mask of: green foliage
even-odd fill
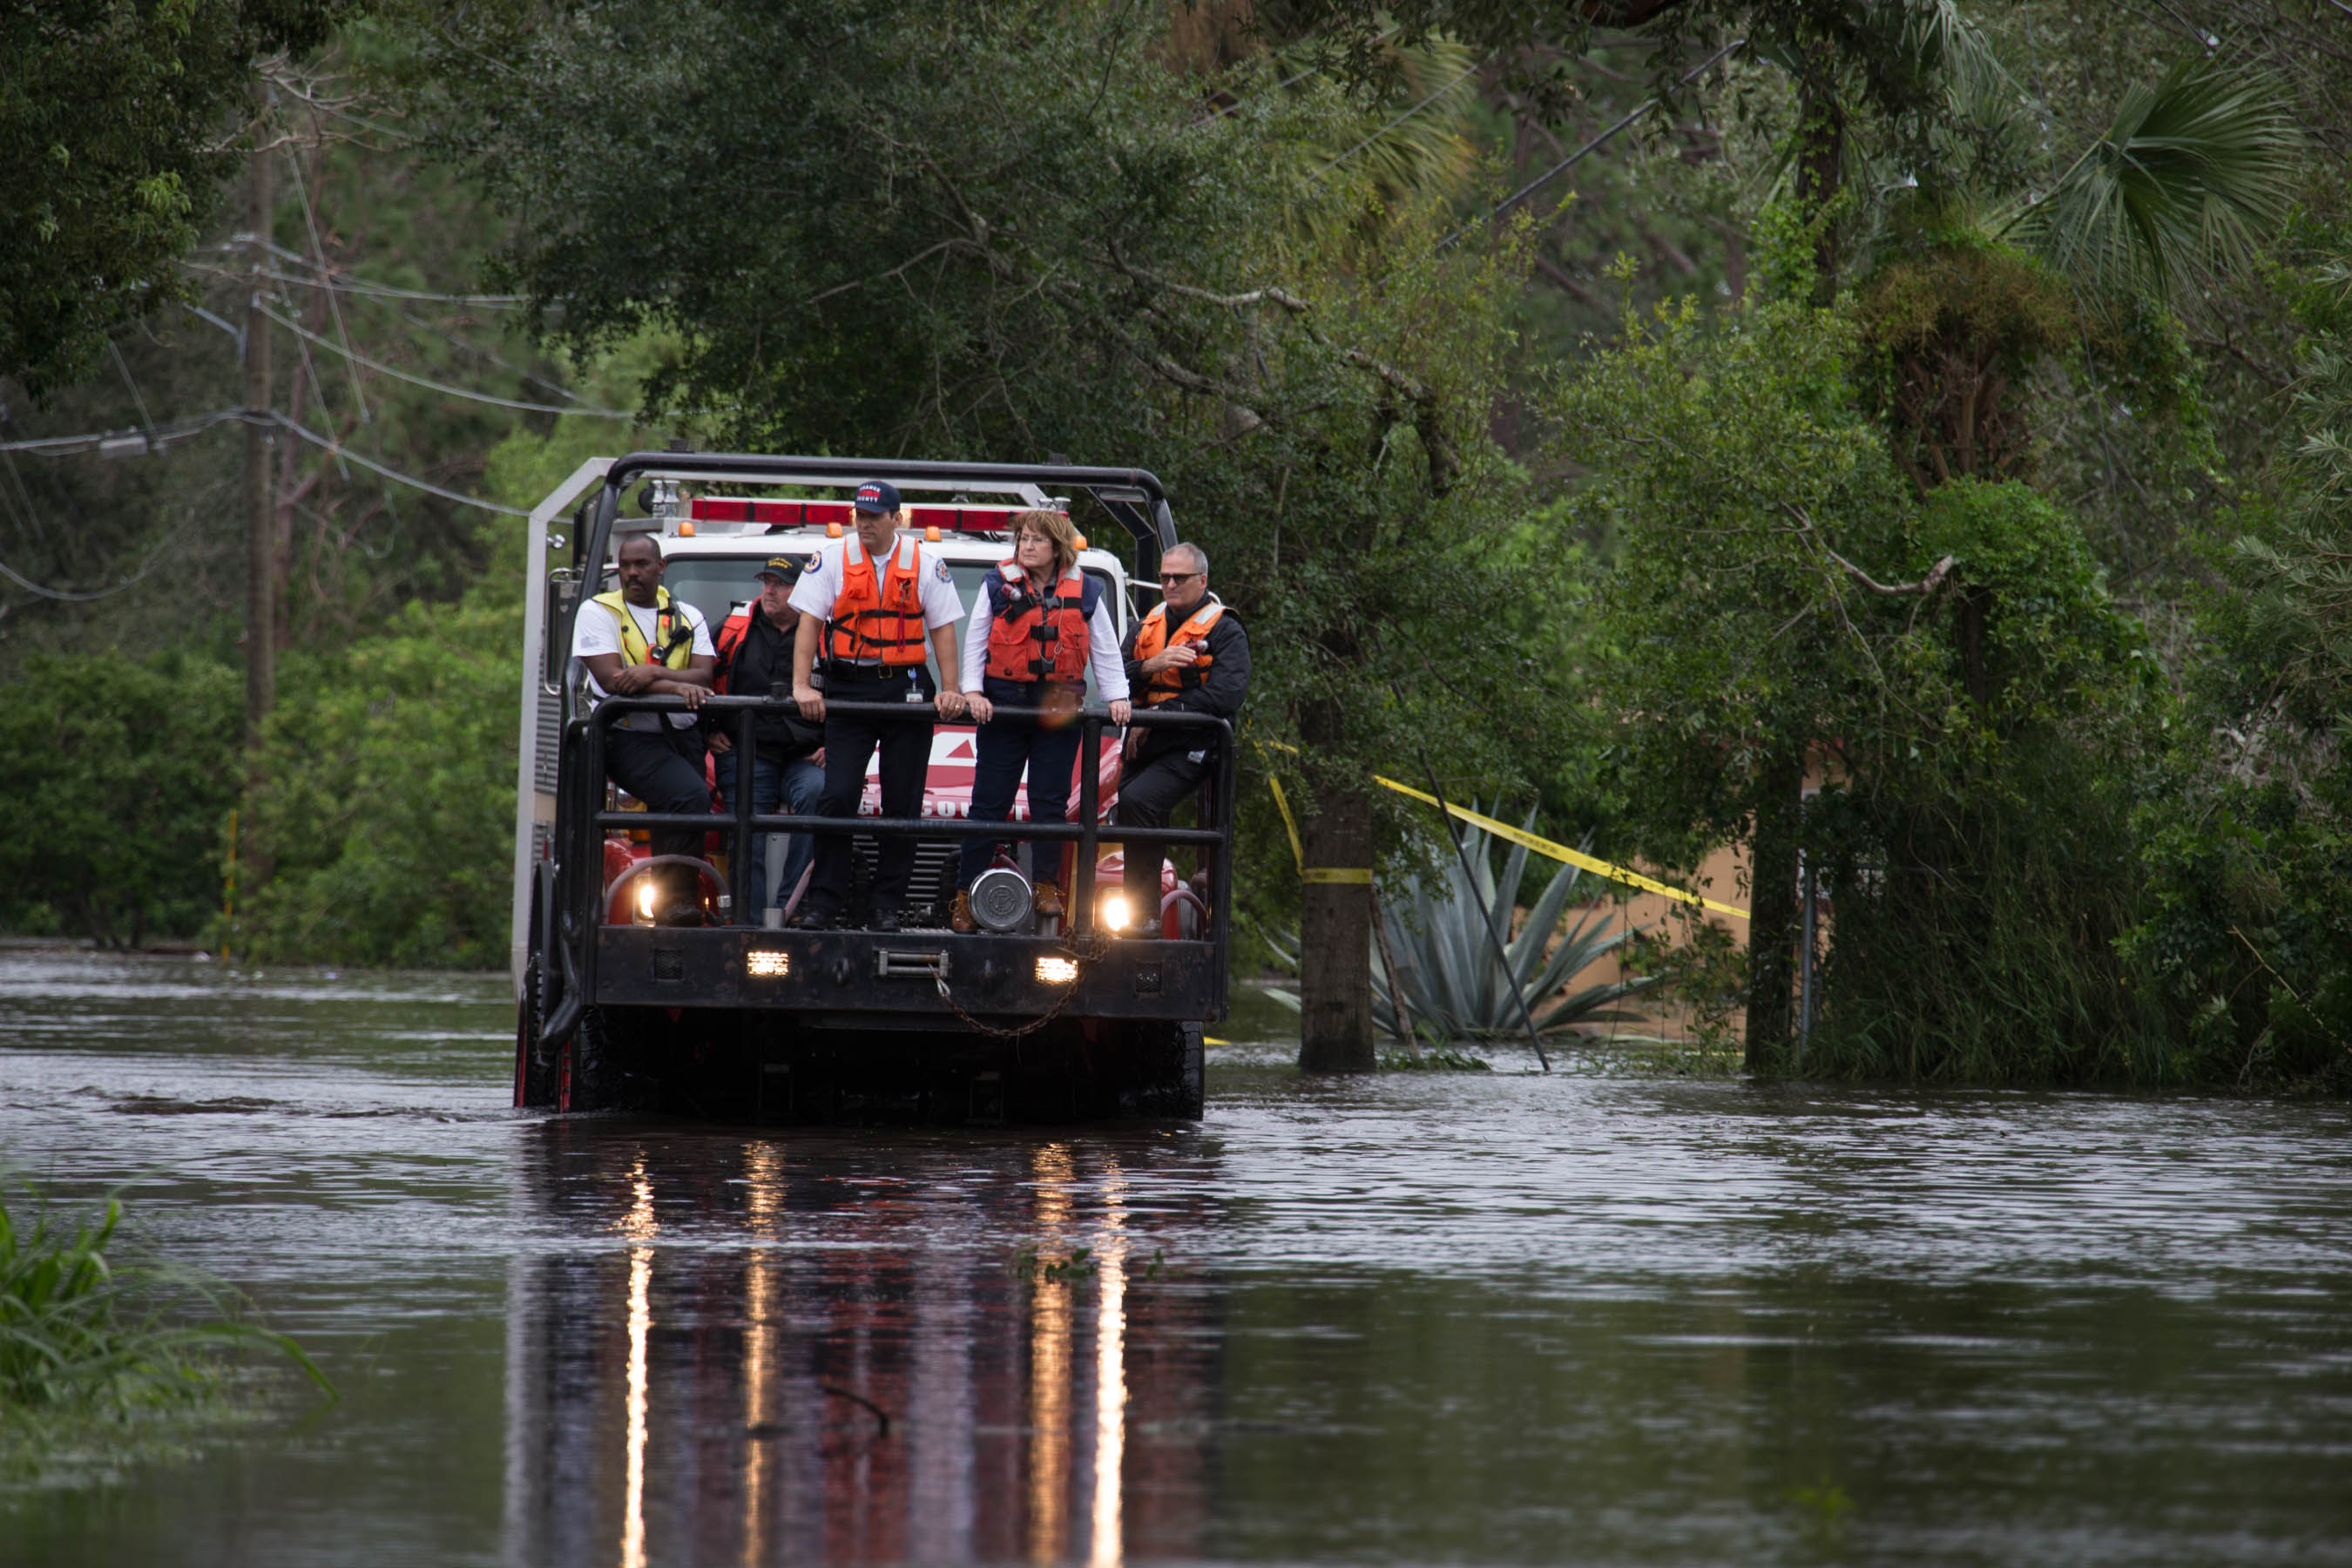
[[[1869,562],[1885,580],[1901,580],[1901,527],[1912,506],[1876,427],[1853,405],[1847,377],[1856,352],[1853,326],[1841,314],[1776,301],[1713,319],[1687,307],[1626,322],[1626,339],[1557,389],[1549,410],[1570,458],[1595,475],[1573,498],[1566,521],[1580,533],[1613,540],[1616,570],[1592,581],[1580,612],[1592,624],[1594,678],[1621,718],[1612,734],[1623,773],[1641,783],[1634,826],[1638,845],[1664,865],[1695,865],[1709,846],[1745,835],[1766,784],[1815,741],[1874,721],[1892,681],[1880,655],[1884,616],[1842,563]]]
[[[75,0],[68,5],[13,5],[0,12],[0,56],[9,66],[0,83],[0,210],[9,216],[10,242],[0,249],[0,374],[17,379],[37,398],[89,372],[117,329],[189,292],[177,264],[194,246],[236,159],[226,135],[244,105],[256,58],[279,47],[307,48],[324,35],[340,0]]]
[[[1932,233],[1885,259],[1857,292],[1856,311],[1865,344],[1877,361],[1870,382],[1873,409],[1891,428],[1897,460],[1920,489],[1960,476],[2003,478],[2020,475],[2032,451],[2032,437],[2021,397],[2022,385],[2047,355],[2072,353],[2076,328],[2072,299],[2047,269],[2009,247],[1964,228]]]
[[[505,957],[509,937],[520,615],[511,575],[457,605],[412,605],[387,632],[341,651],[307,657],[270,720],[261,779],[250,803],[254,853],[274,866],[274,876],[241,912],[236,945],[248,957],[435,967],[492,968]]]
[[[1837,910],[1808,1071],[2027,1081],[2153,1076],[2147,1020],[2112,942],[2132,919],[2135,882],[2118,780],[2130,776],[2134,739],[2166,721],[2164,693],[2138,628],[2110,604],[2085,540],[2066,517],[2022,485],[1955,481],[1920,497],[1902,481],[1847,380],[1856,334],[1839,312],[1774,303],[1710,324],[1687,312],[1630,326],[1629,342],[1566,389],[1558,409],[1573,454],[1596,472],[1579,505],[1607,513],[1621,566],[1593,595],[1607,689],[1650,844],[1671,865],[1782,818],[1808,766],[1824,779],[1792,829],[1829,879]],[[1769,1041],[1758,1066],[1790,1066]]]
[[[0,1198],[0,1476],[24,1479],[83,1447],[137,1452],[139,1438],[153,1427],[224,1415],[223,1353],[247,1348],[284,1355],[331,1397],[334,1387],[294,1341],[240,1318],[227,1294],[197,1276],[147,1268],[122,1268],[109,1257],[123,1215],[119,1203],[110,1200],[96,1219],[67,1228],[39,1207],[26,1226]]]
[[[2187,722],[2147,790],[2135,824],[2151,883],[2149,902],[2126,947],[2147,968],[2171,1021],[2180,1072],[2247,1084],[2345,1086],[2352,1073],[2352,779],[2341,752],[2352,688],[2352,576],[2346,574],[2347,497],[2352,497],[2352,364],[2338,336],[2323,331],[2306,360],[2296,403],[2300,437],[2276,503],[2245,508],[2211,555],[2218,580],[2202,602]]]
[[[1560,864],[1513,935],[1520,886],[1531,853],[1522,845],[1511,844],[1498,875],[1493,868],[1490,835],[1463,824],[1469,868],[1455,853],[1441,854],[1433,875],[1408,871],[1391,881],[1381,906],[1388,952],[1397,959],[1397,973],[1391,973],[1380,944],[1371,951],[1376,1022],[1393,1037],[1423,1039],[1441,1047],[1465,1040],[1496,1042],[1524,1035],[1528,1016],[1544,1036],[1632,1018],[1614,1005],[1646,988],[1646,980],[1589,984],[1571,992],[1563,989],[1573,977],[1618,951],[1633,933],[1597,910],[1580,910],[1563,932],[1560,923],[1572,904],[1607,890],[1584,882],[1580,867]],[[1412,1029],[1405,1028],[1396,1007],[1400,989]],[[1494,932],[1505,939],[1504,956],[1496,958]]]
[[[107,946],[138,945],[150,932],[192,934],[219,905],[221,836],[239,783],[240,689],[234,672],[208,659],[173,654],[141,662],[114,653],[75,658],[36,655],[0,706],[0,793],[18,814],[12,831],[0,838],[0,917],[21,929],[69,930]]]
[[[1687,1032],[1687,1047],[1699,1058],[1738,1058],[1738,1017],[1744,1007],[1748,985],[1748,951],[1723,924],[1681,905],[1669,915],[1665,930],[1635,931],[1626,951],[1625,967],[1652,983],[1647,1005],[1659,1012],[1676,1016]]]

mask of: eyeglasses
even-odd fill
[[[1180,583],[1205,574],[1200,572],[1161,574],[1159,580],[1163,584],[1168,584]]]

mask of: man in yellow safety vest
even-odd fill
[[[591,697],[672,695],[682,698],[689,712],[635,712],[617,719],[606,733],[604,753],[607,776],[653,813],[708,813],[711,806],[696,713],[710,691],[716,654],[706,619],[689,604],[673,598],[662,584],[665,564],[657,540],[648,533],[625,535],[614,552],[620,589],[597,595],[577,611],[572,653],[586,669]],[[666,892],[655,912],[661,924],[701,923],[698,877],[692,868],[671,867],[648,873]],[[656,856],[701,857],[704,830],[667,828],[652,830],[649,841]]]

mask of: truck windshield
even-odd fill
[[[708,618],[714,639],[729,616],[756,596],[760,585],[756,574],[766,556],[728,557],[682,554],[670,559],[663,580],[674,596],[684,599]],[[970,612],[993,563],[978,560],[950,561],[950,568],[964,614],[956,624],[956,643],[960,651]],[[1102,592],[1114,626],[1122,626],[1124,606],[1117,601],[1117,585],[1107,574],[1088,568],[1087,574]],[[1090,671],[1087,682],[1087,700],[1099,700]],[[936,658],[931,659],[932,674],[937,678]]]

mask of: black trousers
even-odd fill
[[[683,731],[676,742],[657,732],[616,728],[607,732],[604,752],[607,774],[612,781],[655,813],[708,813],[712,799],[698,760],[703,744],[698,732]],[[656,855],[703,856],[706,828],[663,828],[649,831],[650,847]],[[671,889],[691,897],[698,879],[689,868],[675,868],[651,873]]]
[[[892,722],[836,714],[829,708],[824,725],[825,775],[815,813],[824,817],[855,817],[863,795],[867,763],[879,747],[881,811],[884,817],[912,818],[920,815],[933,727],[929,722]],[[829,919],[841,913],[848,898],[853,854],[851,835],[820,835],[805,908],[810,914]],[[834,668],[826,669],[825,696],[830,702],[903,702],[910,690],[922,694],[926,711],[937,689],[927,669],[918,667],[919,679],[912,683],[902,669],[886,677]],[[877,912],[894,912],[905,907],[916,856],[916,840],[905,837],[881,838],[872,902]]]
[[[1123,774],[1115,813],[1116,826],[1154,827],[1168,826],[1172,809],[1197,792],[1211,772],[1208,760],[1193,761],[1186,751],[1170,749],[1133,767]],[[1157,935],[1160,930],[1160,871],[1166,846],[1122,844],[1125,860],[1124,887],[1139,930]]]
[[[1084,731],[1076,722],[1049,729],[1028,720],[996,719],[977,728],[971,817],[977,821],[1008,821],[1016,792],[1026,771],[1030,822],[1060,824],[1066,820],[1074,771]],[[957,887],[965,890],[990,864],[999,841],[967,837],[960,850]],[[984,693],[992,702],[1020,706],[1041,706],[1039,685],[985,679]],[[1057,877],[1063,845],[1032,841],[1031,868],[1033,883]],[[1007,834],[1011,841],[1021,842],[1017,834]]]

